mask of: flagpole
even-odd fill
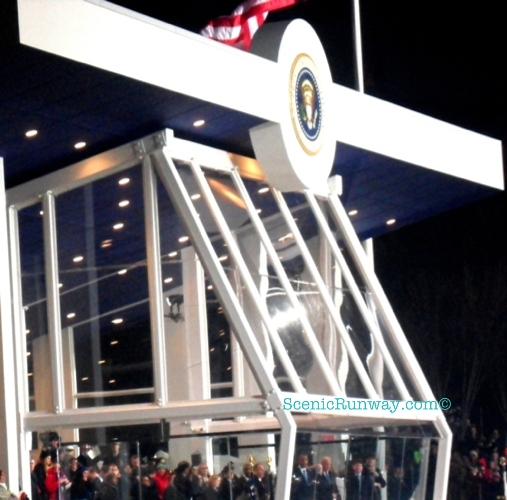
[[[361,30],[360,13],[360,9],[359,0],[353,0],[354,12],[354,35],[355,55],[356,67],[357,89],[359,92],[364,93],[364,81],[363,70],[362,49]]]

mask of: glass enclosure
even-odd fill
[[[351,484],[354,467],[378,468],[386,484],[373,486],[400,500],[417,491],[421,499],[431,472],[430,443],[446,434],[438,410],[395,413],[373,407],[362,413],[336,408],[285,408],[285,400],[292,397],[316,401],[427,400],[432,396],[394,318],[336,195],[317,199],[310,193],[280,193],[260,180],[244,178],[225,153],[213,151],[202,163],[181,153],[162,150],[159,136],[147,139],[141,159],[133,147],[123,161],[104,166],[84,180],[77,165],[74,182],[60,183],[59,174],[54,174],[54,189],[20,201],[10,231],[19,253],[13,273],[19,280],[21,376],[27,383],[22,411],[26,432],[35,431],[33,448],[40,448],[51,426],[65,445],[59,455],[63,471],[80,453],[97,473],[110,454],[118,452],[125,499],[149,496],[162,458],[167,469],[176,469],[180,460],[206,463],[214,473],[241,475],[244,464],[262,462],[266,471],[265,488],[296,489],[302,482],[295,468],[290,485],[287,479],[301,454],[307,457],[315,496],[333,471],[332,487],[344,493]],[[275,482],[278,473],[286,479]]]

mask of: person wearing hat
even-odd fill
[[[171,482],[171,475],[167,467],[165,460],[161,459],[158,463],[156,467],[156,471],[152,478],[154,484],[156,489],[157,493],[158,500],[163,500],[165,492],[169,486]]]

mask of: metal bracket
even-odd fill
[[[141,141],[137,141],[133,143],[133,147],[135,155],[137,156],[141,159],[146,155],[146,151],[145,148],[144,143],[141,139]]]

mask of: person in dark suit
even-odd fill
[[[317,495],[317,479],[315,471],[308,467],[308,457],[305,453],[298,456],[297,464],[293,471],[291,490],[291,500],[315,500]]]
[[[386,487],[386,481],[383,477],[381,471],[376,466],[376,459],[373,457],[368,457],[365,462],[364,476],[368,476],[369,475],[373,484],[372,496],[372,500],[381,500],[381,489]]]
[[[336,482],[337,476],[332,467],[332,463],[330,457],[323,457],[320,464],[321,470],[317,477],[317,500],[341,500]]]
[[[346,496],[347,500],[371,500],[373,493],[373,482],[369,474],[363,474],[363,463],[359,460],[354,460],[352,463],[352,468],[346,482]]]

